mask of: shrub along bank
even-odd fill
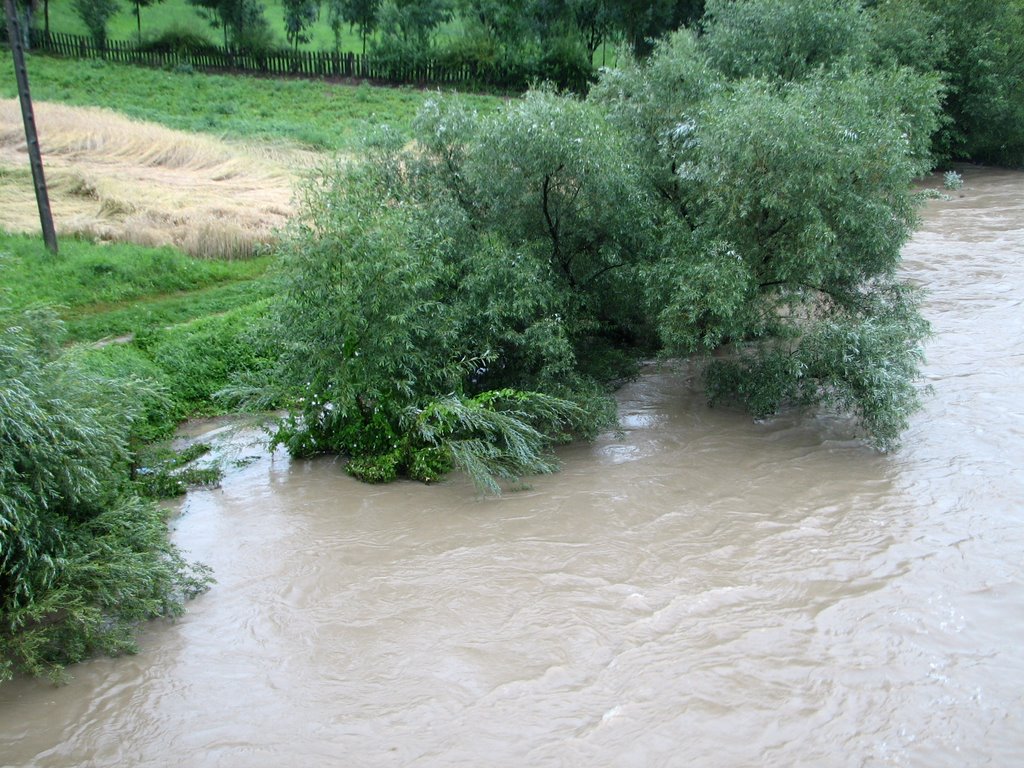
[[[636,372],[636,359],[654,353],[694,357],[703,367],[710,400],[741,404],[760,417],[786,407],[831,408],[848,414],[873,446],[893,449],[919,403],[918,368],[927,331],[914,290],[898,278],[899,253],[917,218],[910,182],[931,167],[944,84],[933,68],[903,59],[903,34],[884,38],[860,3],[817,0],[773,4],[709,2],[703,37],[684,31],[602,77],[584,100],[540,89],[500,107],[423,96],[411,146],[399,133],[384,133],[358,160],[321,172],[305,189],[300,213],[282,247],[282,268],[272,289],[258,288],[257,276],[199,279],[219,303],[216,315],[178,317],[176,327],[147,326],[142,315],[76,327],[79,339],[134,330],[134,345],[64,353],[57,325],[22,302],[3,313],[0,562],[0,675],[17,668],[41,672],[94,651],[126,648],[131,621],[172,613],[206,582],[171,547],[156,509],[139,501],[131,476],[139,447],[229,382],[253,404],[283,403],[291,409],[275,438],[296,454],[345,453],[351,473],[371,482],[406,476],[429,482],[456,468],[467,471],[483,491],[497,491],[502,480],[553,469],[549,447],[573,436],[590,436],[613,422],[612,386]],[[67,298],[69,324],[93,312],[74,301],[93,282],[118,273],[119,265],[84,260],[56,284],[29,294],[45,302]],[[156,305],[180,271],[169,256],[151,256],[158,286],[124,268],[131,302]],[[1017,105],[1005,98],[998,115],[1011,122]],[[326,130],[310,144],[336,147]],[[77,279],[79,292],[59,292]],[[876,6],[901,18],[891,3]]]
[[[116,653],[132,650],[134,625],[143,619],[179,615],[184,601],[207,588],[211,576],[203,566],[186,562],[169,540],[165,511],[148,498],[182,492],[182,460],[160,456],[159,466],[147,446],[169,435],[181,418],[221,408],[211,397],[236,373],[264,367],[259,345],[249,341],[264,312],[262,276],[268,261],[195,261],[167,249],[91,245],[65,240],[57,258],[29,238],[0,234],[0,478],[0,682],[18,671],[58,676],[65,665],[97,653]],[[134,343],[88,344],[108,335],[135,333]],[[175,294],[175,311],[149,311],[165,305],[167,293]],[[70,338],[57,310],[77,326],[75,338]],[[223,289],[211,304],[209,292]]]

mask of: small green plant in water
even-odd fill
[[[955,171],[951,170],[945,172],[943,179],[943,184],[946,189],[953,191],[961,189],[963,186],[963,179],[961,175]]]
[[[193,444],[178,452],[172,451],[156,451],[143,458],[145,465],[138,468],[135,473],[135,484],[140,495],[152,499],[168,499],[183,495],[191,487],[213,487],[219,483],[223,474],[220,466],[197,467],[188,465],[205,455],[211,450],[211,445],[202,442]]]

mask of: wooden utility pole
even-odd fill
[[[47,248],[56,255],[58,248],[57,241],[48,197],[30,93],[21,35],[18,28],[17,12],[13,0],[4,0],[9,40],[12,52],[30,162],[44,241]]]

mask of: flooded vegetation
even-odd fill
[[[929,290],[923,310],[934,331],[924,372],[933,390],[896,453],[878,454],[855,439],[848,420],[790,412],[758,423],[730,408],[708,409],[695,372],[651,366],[617,396],[623,432],[561,450],[562,473],[536,479],[528,490],[482,501],[463,477],[430,487],[406,481],[376,488],[347,477],[335,459],[292,460],[282,451],[269,455],[236,436],[239,460],[218,489],[190,493],[174,522],[176,542],[189,556],[213,566],[218,582],[179,622],[147,628],[137,656],[82,663],[64,688],[22,678],[0,688],[0,753],[3,765],[388,766],[702,765],[709,766],[1015,765],[1024,762],[1022,710],[1024,607],[1020,552],[1024,498],[1024,423],[1019,394],[1024,293],[1024,173],[963,168],[964,188],[925,206],[923,226],[904,250],[904,276]]]

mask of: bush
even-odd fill
[[[59,355],[60,327],[52,319],[38,316],[4,316],[0,328],[0,468],[0,681],[17,671],[58,676],[63,666],[96,653],[119,653],[133,649],[133,626],[143,619],[180,614],[183,600],[205,589],[210,579],[204,567],[188,565],[169,540],[164,512],[157,506],[139,500],[130,491],[130,434],[141,404],[149,399],[144,383],[103,378],[87,368],[77,356]]]
[[[178,423],[188,415],[185,407],[173,394],[169,377],[164,371],[135,346],[127,344],[110,344],[99,348],[75,348],[69,353],[83,370],[96,377],[112,381],[137,382],[144,386],[137,388],[136,401],[137,415],[129,424],[129,443],[134,451],[143,445],[169,437]]]
[[[542,51],[538,64],[537,79],[551,81],[558,89],[581,93],[585,93],[594,75],[592,60],[587,50],[576,37],[560,36],[545,41],[542,46]]]
[[[716,3],[706,39],[683,31],[656,49],[651,59],[605,74],[586,99],[562,96],[545,86],[483,118],[455,100],[430,100],[415,123],[416,145],[381,142],[359,161],[322,176],[306,189],[301,215],[285,242],[284,275],[272,333],[284,345],[274,384],[295,410],[276,438],[298,454],[326,451],[348,454],[352,473],[375,482],[404,474],[429,478],[448,464],[469,474],[482,491],[498,492],[501,481],[554,468],[546,449],[568,436],[589,435],[609,425],[607,388],[635,374],[637,359],[656,350],[676,356],[733,351],[734,360],[707,368],[711,400],[738,399],[759,416],[793,403],[836,408],[854,417],[875,446],[891,449],[919,402],[916,382],[926,328],[912,291],[898,280],[899,253],[917,220],[911,181],[930,167],[929,140],[938,124],[939,78],[873,59],[869,20],[855,1],[789,0],[775,20],[751,16],[774,3]],[[768,23],[770,55],[752,56]],[[421,450],[431,450],[438,466],[424,468]]]
[[[162,378],[178,404],[179,412],[191,414],[212,413],[222,409],[214,401],[215,394],[240,378],[256,374],[270,365],[270,353],[259,330],[267,305],[265,300],[221,314],[204,317],[141,337],[136,341],[157,368],[162,371]]]
[[[179,54],[209,52],[216,51],[217,47],[210,39],[200,33],[188,28],[172,26],[163,30],[157,35],[149,38],[140,43],[138,47],[141,51]]]

